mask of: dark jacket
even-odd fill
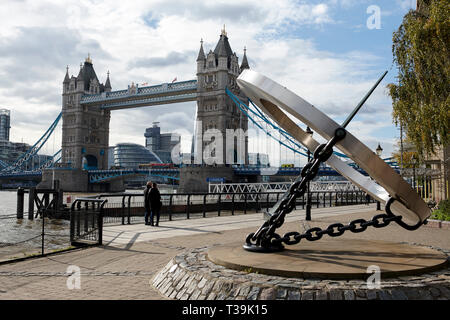
[[[144,202],[145,210],[148,212],[150,212],[151,208],[150,197],[149,198],[150,194],[151,188],[146,188],[144,191]]]
[[[159,190],[156,188],[152,188],[149,193],[149,198],[151,207],[157,209],[155,210],[159,210],[160,209],[162,204],[161,202],[161,198]]]

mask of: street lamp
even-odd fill
[[[378,143],[378,147],[376,149],[376,154],[380,157],[381,157],[383,149],[381,148],[380,143]],[[379,201],[377,201],[377,208],[376,210],[380,211],[381,209],[381,205]]]
[[[416,187],[415,170],[418,162],[417,159],[415,155],[412,156],[413,173],[413,189],[416,190]]]
[[[306,220],[309,221],[311,220],[311,212],[310,193],[310,183],[308,180],[307,185],[307,190],[306,209]],[[313,131],[307,125],[306,132],[310,137],[312,137],[313,133]],[[311,153],[308,148],[307,152],[308,162],[309,164]]]
[[[380,157],[381,157],[383,149],[381,147],[379,142],[378,145],[378,146],[376,150],[376,154]]]

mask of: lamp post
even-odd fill
[[[415,172],[417,163],[417,159],[415,155],[412,156],[413,173],[413,189],[416,190],[416,180],[415,175],[416,177]]]
[[[309,221],[311,220],[311,212],[310,193],[310,183],[308,180],[307,185],[307,190],[306,209],[306,220]],[[312,137],[313,133],[313,131],[307,125],[306,133]],[[307,154],[308,160],[308,164],[310,160],[311,153],[308,148]]]
[[[376,149],[376,154],[381,158],[382,153],[383,149],[381,148],[380,143],[378,143],[378,147]],[[375,210],[380,211],[381,209],[381,205],[379,201],[377,201],[377,209]]]
[[[376,154],[380,157],[381,157],[383,149],[381,147],[379,142],[378,145],[378,146],[376,150]]]

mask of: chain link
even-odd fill
[[[282,226],[286,215],[295,209],[296,199],[304,195],[307,188],[307,183],[314,179],[318,172],[321,163],[327,161],[333,152],[333,147],[337,142],[345,137],[346,131],[342,128],[338,128],[335,132],[334,137],[329,140],[326,144],[322,144],[317,147],[313,154],[313,158],[304,166],[299,177],[290,187],[288,192],[284,195],[274,213],[255,233],[251,233],[247,236],[245,249],[254,250],[256,246],[260,252],[266,249],[269,251],[283,248],[283,243],[287,245],[293,245],[298,243],[303,239],[310,241],[316,241],[321,239],[325,234],[335,238],[342,235],[348,230],[354,233],[364,232],[370,226],[377,228],[387,227],[393,221],[408,230],[414,230],[421,226],[425,222],[420,222],[413,226],[409,226],[402,221],[402,216],[398,216],[393,214],[390,209],[391,204],[397,199],[390,198],[386,205],[386,214],[379,214],[374,216],[371,220],[359,219],[353,220],[346,226],[340,223],[336,223],[329,225],[325,230],[318,227],[310,228],[303,233],[295,232],[288,232],[282,237],[275,232],[276,229]]]
[[[283,224],[285,215],[291,212],[295,209],[296,199],[304,195],[307,189],[307,183],[313,180],[319,171],[320,164],[328,160],[333,152],[333,147],[337,142],[345,137],[346,131],[342,128],[338,128],[335,132],[334,137],[329,140],[326,144],[319,145],[313,153],[313,157],[303,168],[299,177],[291,186],[280,202],[273,215],[254,233],[249,234],[246,239],[247,246],[277,246],[281,239],[285,239],[276,234],[275,230]],[[313,234],[313,227],[305,237],[308,239],[318,240],[322,237],[322,233],[318,234]],[[296,239],[292,240],[289,236],[285,241],[289,243],[300,240]]]
[[[271,245],[280,245],[283,243],[289,245],[297,244],[304,238],[310,241],[316,241],[321,239],[323,235],[328,235],[332,237],[337,237],[343,235],[348,230],[354,233],[364,232],[368,228],[366,227],[372,226],[376,228],[386,227],[393,221],[397,222],[401,220],[402,216],[393,216],[386,214],[378,214],[368,221],[364,219],[358,219],[351,221],[346,227],[341,223],[336,223],[329,225],[325,230],[318,227],[311,228],[302,234],[298,232],[287,232],[284,236],[272,241]],[[383,222],[378,221],[382,218]]]

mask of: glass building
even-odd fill
[[[180,143],[181,138],[179,134],[173,133],[165,133],[161,134],[160,129],[158,122],[154,122],[152,128],[147,128],[144,134],[145,138],[145,147],[149,150],[153,152],[165,163],[172,163],[171,152],[176,145]]]
[[[9,141],[10,125],[10,110],[4,109],[0,109],[0,140],[4,140]]]
[[[114,151],[114,166],[126,169],[137,169],[140,164],[157,163],[162,163],[161,159],[153,152],[140,145],[132,143],[120,143],[115,146]]]

